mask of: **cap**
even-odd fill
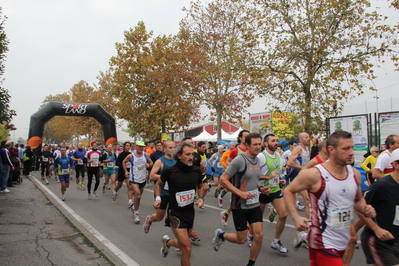
[[[91,146],[96,145],[94,144],[98,144],[95,142],[91,142]]]
[[[137,141],[134,143],[138,146],[144,146],[145,147],[146,146],[144,142],[145,141]]]
[[[218,149],[224,149],[226,148],[222,145],[220,145],[219,144]]]
[[[391,162],[398,161],[399,159],[399,148],[397,149],[396,149],[391,153],[391,157],[389,158],[391,158]]]

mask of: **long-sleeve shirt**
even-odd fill
[[[13,165],[10,159],[10,153],[6,148],[2,148],[1,151],[1,158],[2,164],[7,165],[9,165],[11,168]]]
[[[361,168],[365,170],[367,172],[368,172],[374,169],[377,161],[377,158],[371,155],[369,156],[365,159],[361,165]],[[371,166],[371,168],[368,167],[368,164],[372,165]]]

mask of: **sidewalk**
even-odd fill
[[[16,184],[11,189],[11,193],[0,193],[0,265],[113,265],[94,248],[92,243],[85,238],[80,232],[73,227],[69,221],[49,200],[35,185],[30,179],[23,177],[23,181],[21,185]]]

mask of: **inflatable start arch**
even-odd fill
[[[117,143],[115,119],[98,104],[94,103],[74,103],[52,102],[48,102],[44,107],[30,117],[29,138],[28,143],[36,155],[40,153],[42,144],[44,127],[45,123],[55,116],[78,116],[93,117],[102,125],[104,134],[105,145]]]

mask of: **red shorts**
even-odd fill
[[[309,256],[310,262],[311,260],[310,266],[343,266],[342,257],[345,251],[346,250],[341,250],[341,251],[333,249],[317,249],[309,248]]]

